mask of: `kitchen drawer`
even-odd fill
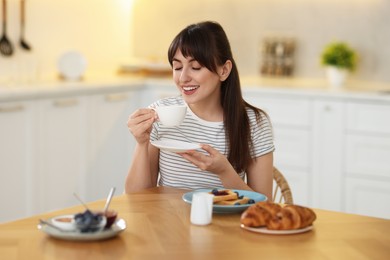
[[[369,176],[370,178],[374,176],[381,177],[390,178],[390,137],[365,136],[349,134],[346,138],[346,166],[347,174],[350,175],[356,174]]]
[[[390,134],[390,105],[383,104],[363,103],[353,103],[351,102],[347,104],[347,127],[349,131],[354,131],[372,133],[386,134]]]
[[[263,94],[247,93],[245,100],[251,104],[260,108],[267,112],[269,115],[273,124],[276,125],[283,125],[303,127],[310,127],[310,120],[311,102],[307,99],[288,96],[268,96]]]

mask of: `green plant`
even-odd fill
[[[357,64],[357,56],[356,52],[345,43],[341,42],[334,42],[325,46],[324,50],[321,55],[321,64],[328,66],[334,66],[338,68],[350,70],[351,71],[355,69]]]

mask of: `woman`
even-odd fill
[[[223,29],[218,23],[207,21],[187,26],[175,37],[168,50],[168,58],[173,70],[173,78],[179,92],[179,96],[162,99],[156,102],[149,107],[137,110],[130,116],[127,124],[137,143],[132,163],[126,180],[125,189],[127,193],[159,185],[190,189],[223,187],[229,189],[253,190],[262,193],[271,199],[272,187],[273,154],[274,148],[271,126],[268,118],[264,112],[244,101],[242,96],[238,71],[233,57],[228,39]],[[187,105],[187,114],[182,124],[178,127],[164,127],[158,121],[157,115],[151,108],[162,105],[175,105]],[[157,149],[150,142],[161,138],[170,139],[195,143],[201,143],[201,149],[178,154]]]

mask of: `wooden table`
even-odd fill
[[[79,242],[59,240],[50,237],[37,229],[38,218],[50,218],[56,215],[80,212],[84,210],[82,206],[73,207],[28,218],[0,225],[0,259],[150,259],[294,259],[390,259],[390,220],[341,213],[323,210],[315,210],[317,217],[312,231],[295,235],[268,235],[250,232],[242,229],[239,223],[240,214],[220,215],[214,214],[212,224],[207,226],[197,226],[190,224],[190,206],[181,200],[184,190],[165,188],[154,188],[129,195],[120,195],[113,198],[110,208],[117,210],[120,218],[126,219],[127,229],[112,239],[94,242]],[[104,199],[99,201],[88,204],[91,209],[101,209],[105,203]]]

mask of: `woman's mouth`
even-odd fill
[[[193,94],[199,87],[199,85],[193,86],[195,85],[190,85],[192,86],[184,86],[182,87],[184,94],[189,95]]]

